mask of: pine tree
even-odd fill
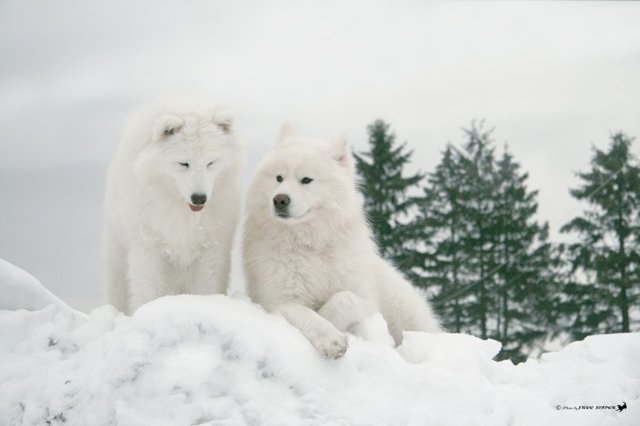
[[[496,328],[492,335],[503,343],[501,358],[516,361],[523,361],[534,345],[548,336],[548,309],[552,295],[555,291],[557,280],[554,271],[557,266],[552,255],[553,246],[548,242],[549,229],[546,223],[540,224],[534,220],[538,207],[536,200],[538,192],[528,190],[526,186],[529,174],[520,172],[521,167],[506,148],[497,165],[497,174],[498,188],[496,196],[495,227],[496,237],[496,279],[498,299],[496,315]]]
[[[423,198],[420,202],[420,212],[418,221],[430,249],[425,259],[424,266],[429,287],[435,288],[438,294],[435,300],[438,311],[447,330],[458,332],[469,329],[466,312],[466,303],[469,297],[461,298],[455,296],[469,284],[466,278],[465,267],[467,256],[463,242],[468,228],[467,219],[462,208],[465,195],[470,193],[463,188],[468,182],[461,170],[459,158],[453,146],[448,145],[443,153],[441,161],[433,172],[428,175]]]
[[[495,166],[494,151],[489,132],[484,131],[481,123],[478,127],[474,122],[471,128],[464,130],[467,140],[460,150],[449,144],[444,152],[441,162],[428,177],[421,206],[419,222],[424,228],[424,233],[432,236],[425,265],[426,282],[435,288],[434,306],[442,318],[446,329],[458,332],[462,331],[485,338],[489,337],[490,312],[495,312],[495,296],[491,293],[494,278],[488,273],[495,267],[494,247],[491,242],[494,223],[492,216],[495,187]]]
[[[525,359],[528,352],[548,335],[547,315],[552,306],[551,298],[556,285],[555,266],[552,252],[554,248],[548,241],[548,225],[536,222],[534,217],[537,212],[536,191],[527,190],[527,175],[506,148],[497,161],[490,131],[485,131],[482,124],[474,124],[464,132],[467,140],[460,150],[449,145],[434,172],[428,175],[424,198],[421,206],[419,222],[432,237],[425,268],[426,281],[435,287],[434,304],[448,330],[468,332],[483,338],[493,338],[503,342],[503,351],[499,357],[520,361]]]
[[[608,152],[594,148],[590,171],[577,174],[582,181],[580,185],[569,192],[578,200],[588,203],[589,207],[562,228],[561,232],[572,232],[578,235],[579,241],[569,246],[572,259],[573,271],[577,273],[565,290],[569,300],[563,307],[572,317],[571,330],[573,338],[582,338],[587,335],[599,333],[628,332],[635,326],[630,319],[630,309],[638,303],[640,291],[640,257],[639,253],[640,233],[640,170],[637,158],[630,151],[633,139],[621,132],[612,135]]]
[[[465,177],[466,183],[463,187],[467,193],[462,207],[469,222],[468,230],[463,239],[463,243],[468,254],[467,262],[471,277],[475,283],[471,293],[475,296],[475,303],[469,305],[468,312],[471,321],[476,324],[479,329],[475,333],[484,339],[490,337],[489,323],[491,314],[497,311],[497,296],[495,292],[496,250],[496,222],[494,217],[495,209],[495,196],[498,184],[496,177],[494,148],[491,138],[492,130],[485,131],[482,122],[478,126],[473,122],[471,129],[464,129],[467,139],[459,159]]]
[[[425,176],[419,172],[405,177],[405,167],[411,161],[412,151],[407,150],[406,143],[396,144],[395,134],[391,132],[389,124],[381,120],[376,120],[367,127],[369,138],[369,150],[354,156],[356,160],[356,168],[361,178],[360,187],[365,199],[365,207],[380,254],[394,263],[396,267],[415,283],[420,279],[412,269],[423,262],[423,254],[418,249],[415,237],[415,224],[410,219],[417,200],[410,193]]]

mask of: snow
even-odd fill
[[[60,307],[65,310],[72,311],[69,306],[50,292],[35,278],[25,271],[0,258],[0,296],[0,310],[5,309],[20,309],[37,310],[53,304]]]
[[[329,361],[319,356],[305,338],[282,318],[268,313],[242,296],[171,296],[155,300],[128,317],[107,306],[93,310],[87,318],[58,301],[32,277],[19,274],[15,268],[0,263],[1,280],[0,341],[0,425],[64,424],[73,425],[422,425],[633,425],[640,419],[640,334],[597,335],[516,366],[507,361],[497,362],[492,359],[500,349],[500,343],[460,334],[406,333],[402,346],[391,348],[382,316],[373,316],[349,339],[350,347],[343,359]],[[596,410],[595,406],[621,404],[627,402],[626,411]],[[24,298],[16,290],[10,294],[3,291],[19,285],[34,297]],[[584,405],[594,406],[591,410],[568,409]],[[16,279],[12,286],[7,269]]]

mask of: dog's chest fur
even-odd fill
[[[303,245],[273,244],[263,250],[259,250],[262,255],[258,266],[260,270],[260,283],[252,279],[257,285],[249,291],[254,293],[260,299],[268,298],[270,303],[298,303],[316,310],[325,303],[331,295],[342,290],[351,290],[359,293],[358,289],[362,285],[363,265],[360,258],[348,252],[348,247],[327,247],[320,249]]]

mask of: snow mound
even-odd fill
[[[378,313],[357,328],[343,359],[323,360],[304,337],[281,317],[271,315],[242,297],[210,296],[176,296],[161,298],[142,307],[130,318],[105,305],[87,316],[73,310],[25,272],[0,259],[0,425],[440,425],[587,425],[638,424],[640,409],[640,334],[594,336],[520,365],[491,360],[500,351],[500,343],[459,334],[405,333],[403,344],[394,350],[383,318]],[[619,413],[613,408],[624,401],[628,409]]]
[[[68,311],[73,311],[69,306],[50,292],[35,278],[23,270],[9,263],[0,258],[0,309],[19,309],[38,310],[52,304]]]
[[[640,413],[640,336],[636,334],[596,336],[518,366],[491,360],[501,347],[496,341],[484,341],[467,335],[407,333],[403,344],[394,351],[381,331],[382,317],[374,317],[363,326],[366,335],[375,337],[372,342],[351,335],[349,349],[342,360],[321,359],[305,338],[281,317],[271,315],[249,301],[217,296],[176,296],[161,298],[142,307],[132,318],[118,313],[110,306],[98,308],[85,319],[57,305],[34,311],[0,311],[0,424],[139,425],[495,425],[637,424]],[[628,410],[556,410],[556,406],[620,404],[626,400]]]

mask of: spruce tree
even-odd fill
[[[531,350],[549,334],[547,318],[552,305],[551,298],[556,285],[553,247],[548,241],[548,225],[535,221],[537,192],[527,189],[527,175],[506,148],[501,157],[497,160],[490,131],[485,131],[482,124],[474,124],[464,132],[467,140],[459,150],[449,144],[434,172],[428,175],[420,212],[419,222],[432,237],[425,269],[426,281],[435,287],[434,305],[448,330],[468,332],[483,338],[495,338],[503,343],[501,358],[522,361]]]
[[[490,273],[495,266],[494,246],[491,242],[494,223],[492,216],[496,180],[494,152],[489,131],[484,131],[483,126],[473,123],[470,129],[464,129],[467,140],[460,149],[450,145],[444,151],[441,162],[428,177],[421,206],[419,222],[424,228],[423,234],[431,235],[427,260],[425,264],[426,281],[434,288],[435,295],[433,302],[447,330],[473,334],[483,338],[489,337],[490,312],[495,312],[495,296],[492,292],[493,278]]]
[[[466,192],[462,206],[468,221],[468,229],[463,238],[463,243],[468,255],[467,265],[470,275],[475,283],[471,291],[475,298],[475,303],[469,305],[467,310],[471,320],[479,329],[474,333],[482,338],[490,337],[489,323],[491,314],[496,312],[497,306],[497,296],[495,292],[496,250],[496,242],[495,197],[497,190],[497,177],[495,167],[495,151],[491,137],[492,130],[485,131],[482,122],[478,126],[474,122],[470,129],[464,129],[467,139],[460,154],[459,162],[465,177],[466,183],[463,187]]]
[[[548,242],[549,227],[547,223],[539,224],[535,219],[538,207],[536,200],[538,192],[527,190],[528,173],[521,172],[521,166],[506,149],[497,164],[497,174],[498,188],[495,198],[496,266],[495,280],[498,299],[497,305],[495,331],[490,334],[503,343],[501,358],[516,361],[523,361],[537,343],[541,342],[550,334],[548,330],[548,309],[552,295],[556,290],[557,279],[554,272],[557,266],[552,255],[553,246]]]
[[[452,145],[448,145],[443,153],[442,158],[435,170],[427,176],[427,184],[423,190],[424,196],[420,203],[420,212],[418,221],[423,235],[427,236],[429,250],[424,263],[426,282],[430,288],[436,289],[437,296],[435,300],[437,310],[446,329],[455,332],[461,332],[469,329],[470,325],[466,313],[466,304],[469,300],[469,296],[461,297],[455,296],[469,284],[465,267],[468,256],[463,243],[468,227],[468,219],[462,208],[464,197],[469,193],[463,188],[468,182],[461,170],[458,154]]]
[[[582,183],[570,191],[573,197],[588,204],[582,214],[574,218],[563,227],[561,231],[577,234],[578,241],[569,245],[575,279],[565,289],[568,299],[563,308],[571,317],[571,332],[573,337],[578,339],[590,334],[620,332],[628,332],[636,327],[631,321],[630,311],[633,306],[637,307],[640,291],[640,257],[639,253],[640,233],[640,170],[637,158],[631,152],[633,139],[621,132],[612,134],[609,148],[606,152],[593,147],[590,171],[577,173]]]
[[[365,199],[365,208],[380,254],[389,260],[415,284],[420,279],[412,269],[423,262],[423,254],[418,250],[415,234],[415,223],[411,220],[416,202],[415,197],[410,193],[424,177],[420,172],[406,176],[405,167],[410,163],[412,151],[407,150],[406,143],[397,144],[395,135],[390,129],[389,124],[381,120],[376,120],[367,127],[369,150],[354,155],[357,171],[360,176],[360,187]]]

